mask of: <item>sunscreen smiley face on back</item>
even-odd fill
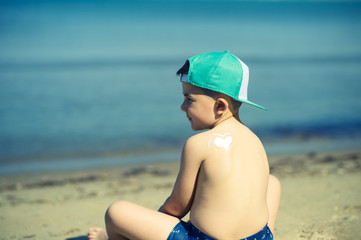
[[[212,134],[208,142],[208,148],[213,149],[216,151],[229,151],[233,145],[233,139],[230,133],[227,133],[223,134]]]

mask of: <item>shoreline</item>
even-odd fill
[[[105,210],[112,202],[122,199],[134,202],[153,209],[157,209],[169,195],[175,180],[179,163],[175,161],[165,161],[160,163],[142,164],[131,166],[101,168],[78,171],[68,171],[4,176],[0,176],[0,231],[2,235],[0,239],[28,239],[81,240],[85,239],[88,228],[94,225],[104,227],[103,219]],[[269,156],[271,173],[280,179],[282,186],[282,201],[275,232],[276,239],[284,240],[291,239],[301,240],[308,239],[322,239],[326,240],[347,239],[356,239],[360,234],[359,225],[361,221],[361,196],[359,184],[361,180],[361,149],[350,149],[346,150],[275,155]]]

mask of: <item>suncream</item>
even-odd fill
[[[208,142],[208,147],[217,151],[224,150],[228,151],[231,149],[232,145],[233,139],[230,133],[226,133],[224,134],[212,134]]]

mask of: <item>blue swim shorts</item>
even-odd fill
[[[180,221],[174,228],[168,237],[167,240],[217,240],[217,239],[210,237],[203,233],[194,226],[192,224],[189,220],[189,222]],[[262,230],[255,234],[246,238],[240,239],[243,240],[273,240],[273,235],[268,226],[267,224]]]

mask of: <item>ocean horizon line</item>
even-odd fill
[[[130,57],[108,58],[82,58],[75,60],[51,60],[19,61],[20,62],[12,61],[8,61],[0,60],[0,68],[2,71],[17,70],[44,70],[55,69],[53,70],[62,69],[60,70],[69,69],[79,69],[111,67],[148,66],[160,66],[182,64],[183,62],[188,56],[182,57],[160,57],[156,58],[154,57],[138,58]],[[300,63],[305,64],[310,63],[314,64],[317,63],[319,64],[324,63],[328,64],[349,63],[361,63],[361,53],[359,54],[349,54],[329,55],[307,56],[271,56],[269,57],[245,56],[241,59],[252,64],[287,64],[291,65]],[[241,54],[233,53],[237,56],[242,56]]]

